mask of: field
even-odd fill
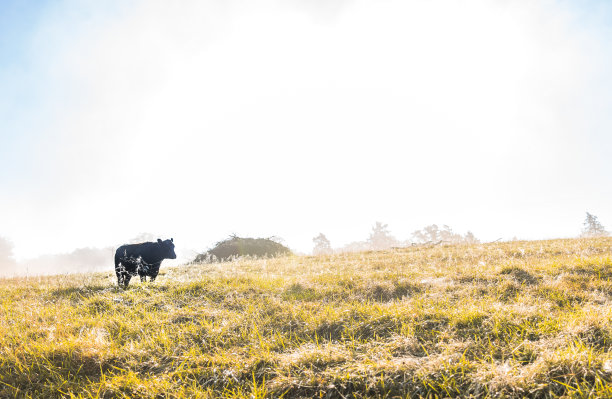
[[[165,268],[155,283],[133,282],[127,290],[117,289],[114,274],[109,274],[76,275],[0,280],[0,397],[159,398],[208,397],[319,397],[323,398],[400,397],[612,397],[612,238],[601,238],[405,248],[386,251],[312,257],[300,256]]]

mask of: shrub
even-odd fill
[[[234,235],[226,239],[217,243],[215,247],[202,254],[197,255],[194,262],[204,262],[223,261],[235,258],[247,256],[258,258],[292,254],[288,247],[286,247],[270,238],[242,238]]]

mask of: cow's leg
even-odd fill
[[[140,277],[141,282],[146,282],[146,277],[148,273],[149,269],[149,265],[141,258],[139,258],[138,261],[137,268],[137,272]]]
[[[153,265],[152,266],[149,276],[150,276],[150,281],[153,282],[156,278],[159,272],[161,262],[160,262]]]
[[[117,272],[118,284],[121,287],[127,287],[131,278],[131,277],[127,272],[119,271],[121,272]]]
[[[124,265],[123,264],[122,265],[120,261],[116,256],[115,261],[115,269],[118,282],[118,286],[122,287],[122,286],[126,285],[125,278],[127,274],[127,272]]]
[[[118,254],[116,254],[115,257],[115,268],[116,274],[118,281],[118,285],[121,286],[123,282],[122,274],[122,270],[124,270],[124,267],[120,264],[120,260]]]
[[[127,287],[131,278],[131,277],[129,273],[126,268],[126,265],[123,264],[123,262],[116,260],[116,263],[115,268],[118,281],[118,285],[121,287]]]

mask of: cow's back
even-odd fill
[[[158,252],[157,248],[157,244],[152,242],[144,242],[146,243],[134,244],[126,244],[119,247],[116,251],[115,255],[115,259],[120,261],[123,259],[127,260],[131,260],[135,259],[142,258],[148,262],[157,262],[162,260],[164,258]]]

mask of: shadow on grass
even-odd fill
[[[511,276],[514,280],[520,284],[531,285],[538,284],[541,278],[537,277],[525,270],[516,266],[511,267],[506,267],[501,270],[500,275],[507,275]]]

